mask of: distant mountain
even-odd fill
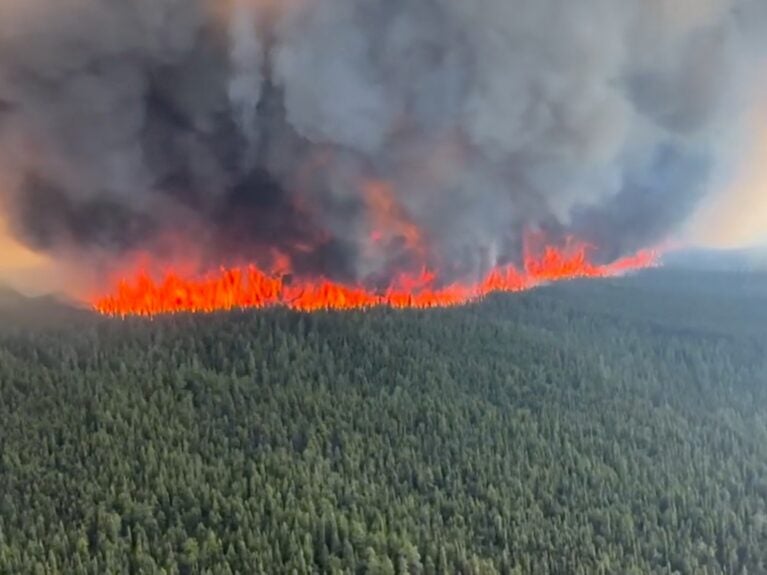
[[[55,325],[68,322],[86,317],[89,313],[61,296],[53,295],[48,295],[33,297],[26,296],[7,286],[0,286],[0,328],[6,328],[18,326],[38,326]]]
[[[665,267],[677,267],[690,269],[716,271],[753,271],[762,270],[767,271],[767,248],[763,247],[756,248],[715,250],[711,249],[693,249],[676,251],[665,255],[663,260]]]

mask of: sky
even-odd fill
[[[753,127],[753,134],[745,149],[736,154],[736,166],[733,179],[724,183],[719,190],[715,190],[693,218],[691,224],[690,242],[695,246],[726,249],[767,245],[767,105],[753,114],[750,123]]]
[[[45,257],[35,253],[21,245],[11,237],[4,222],[0,221],[0,284],[10,285],[16,289],[27,291],[41,285],[40,277],[50,275],[51,262]]]

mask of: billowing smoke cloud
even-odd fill
[[[297,269],[347,277],[373,277],[407,261],[413,247],[405,230],[416,228],[433,264],[463,274],[519,255],[521,233],[530,227],[577,235],[600,245],[605,258],[655,243],[682,223],[708,189],[709,178],[727,161],[722,134],[736,127],[767,39],[767,5],[757,0],[286,0],[0,0],[0,170],[10,182],[1,199],[16,235],[33,248],[72,256],[187,249],[214,262],[256,260],[278,250],[291,256]],[[399,220],[393,230],[375,230],[375,222]],[[388,217],[371,217],[371,209],[389,211]]]

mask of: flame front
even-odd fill
[[[94,298],[90,304],[99,313],[111,316],[151,316],[184,312],[210,312],[225,310],[281,306],[300,311],[313,311],[325,309],[348,310],[386,306],[394,308],[423,308],[452,307],[478,300],[493,292],[520,292],[546,283],[579,278],[597,278],[615,276],[631,271],[654,266],[658,261],[658,254],[652,250],[645,250],[605,265],[593,264],[588,257],[588,246],[581,244],[564,248],[547,247],[538,255],[526,254],[522,267],[508,266],[495,268],[477,283],[453,283],[449,285],[439,285],[437,275],[427,269],[417,275],[399,275],[385,290],[374,291],[363,286],[340,283],[323,278],[296,278],[284,274],[284,262],[280,271],[267,272],[255,266],[239,268],[222,268],[216,273],[199,276],[185,276],[170,270],[157,282],[147,271],[140,271],[132,278],[119,281],[113,294]]]

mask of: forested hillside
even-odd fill
[[[0,330],[0,574],[270,574],[293,573],[404,574],[758,574],[767,572],[767,279],[754,274],[659,271],[625,279],[571,283],[448,310],[300,314],[275,310],[141,320],[78,319],[76,324]]]

